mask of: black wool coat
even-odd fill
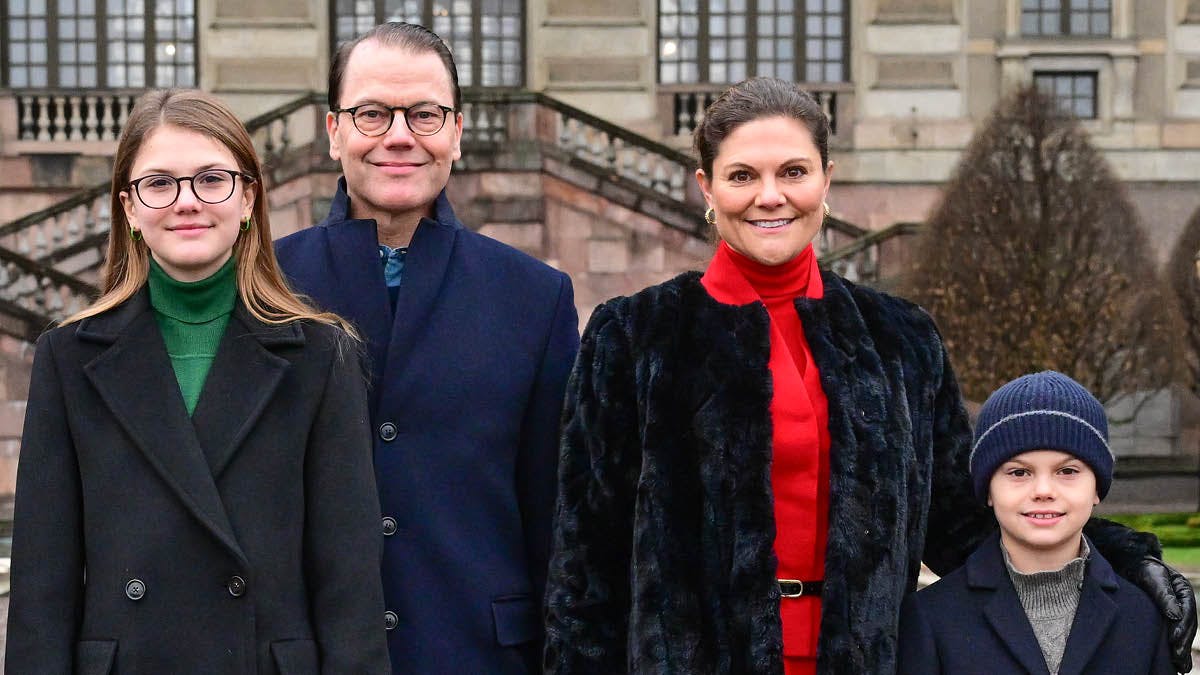
[[[118,308],[48,332],[37,343],[17,480],[6,667],[9,675],[160,675],[164,674],[279,675],[389,673],[380,576],[379,511],[372,468],[365,385],[356,348],[334,327],[304,322],[271,327],[256,320],[238,303],[225,331],[193,416],[189,418],[145,288]]]
[[[1042,652],[1003,559],[998,536],[992,536],[972,555],[964,566],[920,592],[909,596],[901,607],[899,675],[1050,675]],[[1094,550],[1086,561],[1086,570],[1075,616],[1057,675],[1173,675],[1162,617],[1143,591],[1117,576],[1104,557]]]
[[[768,313],[761,303],[738,306],[719,304],[703,289],[697,272],[601,305],[590,319],[568,387],[553,549],[546,600],[548,674],[782,673],[782,651],[770,476],[771,441]],[[971,430],[945,350],[932,320],[918,306],[824,273],[824,298],[795,301],[828,400],[831,443],[831,499],[818,670],[838,674],[891,673],[895,671],[897,624],[902,598],[914,589],[921,561],[943,575],[958,566],[996,524],[989,510],[972,496],[968,467]],[[1091,533],[1098,546],[1127,565],[1154,549],[1154,540],[1101,521]]]

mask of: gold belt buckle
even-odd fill
[[[781,597],[786,598],[797,598],[803,596],[804,585],[803,581],[791,579],[777,579],[781,592]]]

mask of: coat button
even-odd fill
[[[391,536],[395,534],[397,530],[397,522],[393,517],[387,516],[382,519],[382,531],[385,536]]]
[[[385,628],[388,632],[394,630],[398,624],[398,615],[394,612],[389,610],[385,612]]]
[[[241,597],[246,593],[247,587],[246,581],[242,577],[235,575],[228,580],[226,587],[231,596],[236,598]]]
[[[395,424],[391,422],[385,422],[379,426],[379,435],[382,440],[386,442],[389,442],[395,439],[397,435],[397,428]]]
[[[144,597],[146,590],[145,583],[138,579],[133,579],[128,581],[125,587],[125,593],[130,600],[136,601],[140,600]]]

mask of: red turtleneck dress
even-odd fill
[[[701,281],[707,292],[720,303],[742,305],[760,301],[766,306],[770,321],[770,345],[769,366],[774,390],[769,412],[773,427],[771,475],[776,526],[775,552],[778,559],[777,578],[816,581],[823,579],[829,515],[829,459],[828,406],[794,302],[799,297],[821,298],[824,290],[811,244],[794,259],[779,266],[765,266],[741,255],[722,242]],[[785,675],[816,674],[816,657],[822,604],[818,596],[781,599]]]

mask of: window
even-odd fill
[[[712,83],[733,83],[751,76],[769,76],[809,82],[840,82],[848,80],[848,19],[849,3],[845,0],[658,0],[658,30],[659,83],[666,84],[705,82]]]
[[[0,43],[8,43],[8,49],[2,55],[4,85],[11,88],[135,88],[180,86],[195,86],[195,49],[194,0],[8,0],[6,17],[0,29]]]
[[[1022,0],[1021,20],[1022,34],[1028,36],[1108,36],[1111,32],[1111,0]]]
[[[1034,72],[1034,81],[1039,90],[1057,100],[1062,110],[1081,119],[1097,119],[1097,73],[1093,71],[1087,72],[1042,72]]]
[[[461,86],[519,87],[524,85],[523,35],[524,31],[524,0],[336,0],[332,5],[333,45],[345,42],[386,21],[404,21],[429,27],[445,41],[452,51],[457,67]]]

